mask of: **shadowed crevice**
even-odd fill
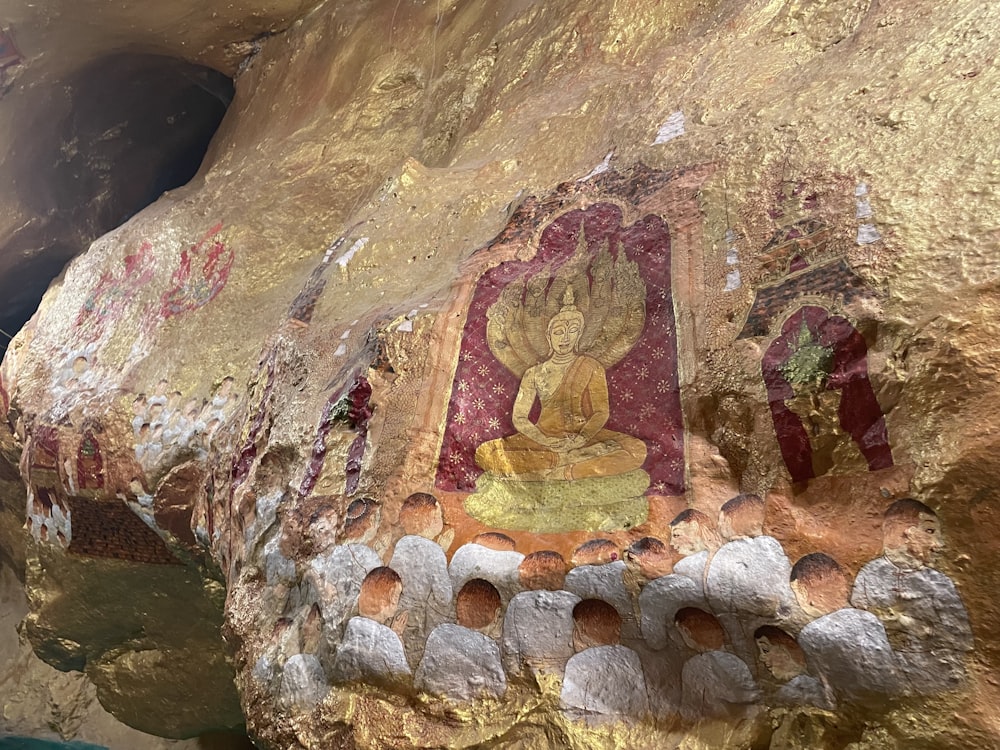
[[[169,190],[185,185],[197,174],[211,141],[224,116],[234,92],[232,80],[217,71],[175,58],[157,55],[120,53],[97,60],[51,88],[45,102],[20,118],[8,161],[18,198],[32,216],[0,248],[0,329],[12,336],[33,315],[44,292],[72,257],[85,250],[94,239],[117,227]],[[6,348],[7,337],[0,335],[0,347]]]

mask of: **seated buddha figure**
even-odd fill
[[[514,478],[524,481],[568,480],[621,475],[639,469],[646,458],[646,447],[642,440],[605,428],[610,414],[608,388],[604,366],[596,359],[576,350],[585,326],[584,315],[574,306],[571,291],[559,312],[550,319],[546,332],[550,353],[547,359],[527,369],[523,374],[512,411],[512,421],[517,433],[482,443],[474,454],[477,465],[492,476]],[[536,400],[540,402],[540,413],[535,423],[528,418]]]

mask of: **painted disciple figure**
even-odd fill
[[[639,591],[630,591],[627,579],[628,569],[625,562],[619,559],[618,548],[608,539],[595,539],[584,543],[575,550],[572,561],[575,566],[566,576],[565,589],[584,599],[592,598],[604,600],[614,606],[621,618],[622,637],[630,645],[640,637],[636,605]]]
[[[252,673],[255,679],[266,686],[270,686],[275,677],[280,671],[280,667],[294,654],[300,652],[299,634],[293,617],[279,617],[273,627],[271,637],[264,651],[255,663]]]
[[[704,591],[705,570],[711,557],[719,547],[721,542],[713,520],[700,511],[690,508],[681,512],[670,522],[671,538],[671,545],[683,558],[674,564],[673,569],[674,574],[684,575],[693,581],[700,592]]]
[[[496,587],[484,579],[474,578],[463,585],[456,598],[457,624],[445,623],[436,627],[430,634],[420,663],[414,674],[414,685],[417,689],[457,701],[469,701],[484,695],[496,698],[502,697],[507,685],[498,645],[492,636],[499,628],[502,613],[501,596]]]
[[[300,653],[290,657],[283,667],[279,691],[279,702],[282,707],[309,710],[319,703],[329,690],[325,673],[317,657],[313,655]]]
[[[570,717],[583,719],[591,724],[641,719],[649,715],[649,703],[641,662],[636,652],[620,644],[621,621],[617,611],[609,603],[596,599],[583,599],[573,609],[574,628],[573,639],[575,654],[567,663],[563,681],[560,702],[563,709]]]
[[[670,639],[676,642],[680,639],[671,639],[674,632],[668,625],[673,623],[676,612],[685,607],[696,607],[703,608],[707,606],[703,593],[700,588],[689,577],[679,574],[669,574],[649,583],[643,588],[639,598],[641,617],[640,622],[643,637],[648,647],[653,650],[661,650],[670,646]]]
[[[519,674],[527,666],[534,674],[545,673],[562,675],[567,661],[573,654],[573,609],[580,600],[579,596],[564,589],[567,565],[563,557],[555,551],[544,550],[531,553],[524,558],[518,569],[521,587],[526,590],[513,597],[508,606],[503,625],[502,642],[504,666],[510,674]]]
[[[282,617],[275,623],[269,644],[255,664],[253,672],[255,678],[277,692],[279,702],[287,707],[309,708],[321,699],[328,690],[326,675],[322,665],[315,653],[320,637],[322,626],[322,618],[319,607],[314,604],[310,606],[302,606],[291,616]],[[275,686],[275,677],[281,677]]]
[[[27,517],[26,526],[36,541],[45,541],[58,542],[66,547],[72,539],[71,511],[63,505],[55,491],[50,489],[41,487],[32,489],[29,485],[27,496]]]
[[[351,502],[347,509],[343,523],[343,529],[341,533],[341,540],[343,544],[354,544],[372,546],[381,520],[381,509],[376,501],[370,498],[360,498]]]
[[[452,619],[453,609],[453,590],[442,545],[450,546],[454,533],[453,529],[444,530],[443,514],[437,499],[428,493],[414,493],[405,500],[399,514],[399,522],[406,534],[396,543],[389,566],[403,574],[401,607],[409,613],[409,623],[403,636],[411,663],[415,666],[419,662],[427,636],[436,626]]]
[[[647,536],[633,542],[623,553],[623,559],[631,572],[635,575],[640,586],[645,586],[646,582],[655,580],[670,574],[672,570],[673,560],[667,545],[657,538]]]
[[[720,510],[719,529],[726,542],[712,557],[705,577],[707,598],[714,611],[750,614],[776,618],[789,614],[795,599],[788,582],[791,566],[779,542],[763,533],[765,505],[763,500],[756,495],[742,494],[725,503]]]
[[[858,574],[851,599],[854,606],[870,611],[881,619],[898,655],[898,661],[911,690],[920,695],[959,687],[965,679],[964,654],[973,648],[973,638],[967,613],[952,580],[929,565],[943,547],[939,520],[934,510],[919,501],[907,498],[896,501],[886,511],[883,523],[883,556],[865,565]]]
[[[735,653],[752,662],[754,649],[752,636],[755,629],[764,624],[787,623],[795,614],[800,625],[806,619],[798,607],[789,583],[791,565],[780,543],[774,538],[763,533],[765,503],[758,495],[741,494],[725,503],[720,509],[718,529],[726,541],[710,559],[705,574],[705,594],[709,606],[725,627]]]
[[[641,440],[604,428],[610,415],[609,398],[604,366],[596,359],[577,350],[585,325],[584,316],[573,303],[572,288],[568,288],[561,310],[549,322],[546,333],[550,350],[548,359],[527,369],[523,374],[511,416],[517,434],[483,443],[476,452],[476,462],[483,470],[498,476],[517,477],[524,480],[573,479],[619,475],[641,468],[646,456],[646,447]],[[536,400],[542,405],[537,422],[532,422],[528,416]]]
[[[676,612],[685,607],[708,609],[704,588],[706,567],[713,553],[719,546],[720,540],[714,524],[708,516],[700,511],[689,508],[678,514],[670,523],[670,545],[682,558],[672,565],[672,572],[645,584],[639,596],[640,622],[643,637],[650,649],[659,650],[667,648],[671,641],[679,645],[680,639],[676,630],[668,625],[672,625]]]
[[[397,572],[387,567],[378,567],[369,572],[362,583],[358,603],[359,616],[354,617],[348,622],[344,637],[337,650],[331,671],[331,678],[336,682],[342,683],[358,681],[380,684],[397,683],[409,678],[411,673],[400,638],[408,619],[408,613],[398,611],[403,585]]]
[[[651,709],[656,716],[662,719],[676,715],[680,704],[680,685],[677,678],[682,668],[684,655],[680,646],[679,638],[670,644],[667,625],[672,625],[675,612],[684,606],[704,606],[703,598],[695,591],[693,582],[685,576],[671,574],[673,555],[668,545],[654,537],[643,537],[631,543],[623,554],[627,569],[624,578],[629,592],[638,604],[637,613],[642,638],[630,645],[638,652],[642,661]]]
[[[462,546],[454,553],[449,564],[449,572],[452,582],[453,590],[457,591],[469,580],[476,578],[483,578],[495,585],[506,604],[520,589],[518,567],[525,556],[515,550],[515,541],[506,535],[496,532],[487,532],[478,535],[469,543]]]
[[[779,684],[767,702],[774,706],[812,706],[832,711],[835,707],[835,703],[818,680],[807,673],[807,661],[804,653],[794,638],[782,629],[766,624],[755,631],[754,638],[758,651],[758,660]]]
[[[835,695],[838,700],[858,703],[887,698],[904,692],[898,661],[881,622],[870,612],[849,607],[850,580],[837,561],[822,553],[811,553],[796,562],[791,571],[791,587],[805,614],[815,618],[798,633],[798,642],[805,654],[812,673],[822,682],[827,693]]]
[[[726,650],[724,630],[716,618],[703,610],[696,608],[683,608],[675,614],[675,625],[684,643],[697,653],[685,662],[681,675],[682,694],[681,713],[686,720],[696,722],[704,718],[723,718],[733,721],[753,718],[760,693],[747,665],[743,660]]]
[[[305,601],[320,603],[330,644],[334,648],[342,633],[344,624],[352,614],[364,579],[370,571],[382,565],[379,556],[366,545],[378,523],[379,508],[372,500],[365,498],[353,501],[348,507],[342,544],[336,546],[326,554],[318,556],[311,561],[303,577],[302,586]]]

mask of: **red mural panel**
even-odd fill
[[[104,471],[102,454],[98,440],[92,430],[86,430],[77,453],[77,474],[80,490],[100,490],[104,488]]]
[[[796,353],[810,347],[819,354],[811,359],[816,373],[812,378],[812,390],[840,391],[837,415],[840,426],[856,445],[871,471],[894,466],[885,419],[868,376],[867,345],[862,335],[845,318],[832,315],[820,306],[805,306],[793,313],[783,324],[780,335],[769,346],[762,361],[762,370],[777,438],[785,462],[793,481],[800,482],[816,477],[813,443],[803,419],[788,406],[798,396],[789,365]]]
[[[360,480],[361,464],[367,444],[368,424],[373,412],[369,401],[372,394],[371,386],[366,378],[357,373],[350,385],[338,390],[331,395],[326,404],[314,439],[311,457],[299,489],[300,498],[306,498],[311,494],[323,470],[328,449],[327,440],[334,426],[339,423],[356,431],[357,435],[349,447],[345,465],[345,493],[351,495],[356,491]]]
[[[64,488],[64,483],[60,469],[59,452],[59,437],[57,428],[49,425],[38,425],[34,430],[28,451],[29,463],[28,478],[32,483],[47,487],[53,487]]]
[[[3,381],[2,376],[0,376],[0,411],[0,418],[7,420],[10,407],[10,397]]]
[[[625,227],[621,208],[611,203],[599,203],[584,209],[572,210],[556,219],[543,230],[536,255],[528,261],[507,261],[486,272],[478,282],[470,304],[450,400],[435,484],[442,490],[472,492],[482,471],[474,456],[484,442],[517,434],[511,415],[522,379],[495,357],[488,341],[488,311],[512,283],[525,283],[524,306],[550,296],[561,278],[579,278],[597,296],[603,284],[599,276],[620,261],[635,264],[645,290],[644,317],[636,343],[614,364],[606,368],[608,419],[602,431],[641,440],[647,449],[642,467],[649,475],[649,495],[674,495],[683,493],[683,426],[677,370],[677,346],[670,278],[670,233],[661,217],[650,214]],[[604,320],[623,314],[619,307],[629,301],[618,299],[610,308]],[[528,418],[538,423],[541,408],[536,398]],[[584,330],[599,325],[585,315]],[[591,337],[601,334],[592,330]]]

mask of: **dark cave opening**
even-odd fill
[[[119,53],[99,59],[52,87],[46,102],[21,123],[8,160],[18,197],[26,210],[35,215],[0,248],[0,340],[0,356],[10,337],[32,317],[46,289],[73,257],[87,249],[91,241],[122,224],[167,191],[186,185],[197,173],[235,92],[232,80],[218,71],[175,58],[153,54]]]

